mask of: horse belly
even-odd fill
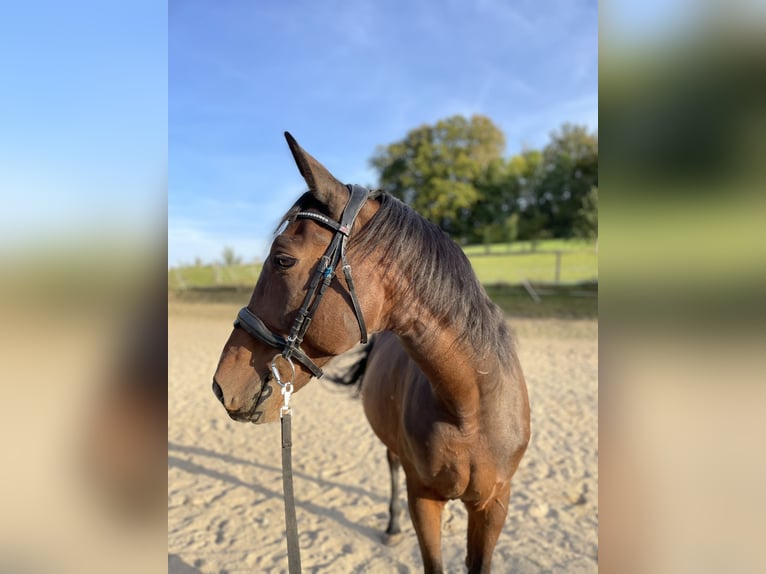
[[[400,428],[403,379],[408,367],[409,358],[394,334],[386,332],[379,335],[370,353],[362,385],[362,398],[365,414],[373,430],[378,437],[389,449],[398,454],[398,445]]]

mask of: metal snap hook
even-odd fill
[[[289,405],[290,399],[294,389],[293,384],[295,377],[295,367],[291,359],[280,354],[276,354],[272,360],[270,367],[274,378],[281,388],[281,393],[284,398],[284,403],[280,410],[280,417],[291,412]],[[286,361],[290,367],[290,380],[283,382],[277,364],[278,357]]]

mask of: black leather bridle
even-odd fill
[[[355,220],[369,196],[371,190],[357,185],[348,185],[350,196],[339,223],[320,213],[311,211],[300,211],[295,215],[295,219],[310,219],[335,232],[335,233],[312,278],[308,290],[287,338],[272,331],[253,313],[246,306],[240,310],[234,324],[234,328],[242,328],[253,337],[270,346],[282,351],[282,357],[289,360],[293,359],[305,366],[315,377],[321,377],[323,372],[305,353],[300,347],[302,341],[325,291],[333,279],[338,263],[342,260],[344,273],[353,308],[360,330],[362,343],[367,343],[367,330],[361,309],[356,295],[350,267],[346,258],[346,244]]]

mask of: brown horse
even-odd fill
[[[233,419],[261,423],[278,420],[282,398],[269,366],[276,350],[289,348],[298,362],[293,387],[299,391],[325,363],[366,337],[366,328],[376,335],[369,353],[362,389],[365,412],[375,432],[388,449],[392,489],[388,534],[399,533],[397,470],[400,464],[405,470],[409,506],[426,572],[441,572],[441,512],[447,500],[460,498],[468,512],[467,565],[470,572],[489,572],[493,550],[506,517],[512,477],[524,453],[530,437],[528,396],[524,379],[502,311],[489,300],[461,249],[436,227],[384,192],[366,192],[360,203],[358,186],[344,186],[287,134],[289,147],[310,190],[286,213],[247,308],[243,309],[222,354],[212,385],[215,393]],[[333,274],[342,257],[346,281]],[[322,277],[330,288],[319,291]]]

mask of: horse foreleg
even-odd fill
[[[413,525],[416,532],[423,562],[425,573],[443,573],[441,550],[441,514],[446,501],[432,495],[425,489],[414,484],[407,478],[408,504]]]
[[[398,456],[389,449],[387,452],[387,458],[390,472],[391,486],[391,496],[389,508],[389,521],[386,534],[390,543],[392,537],[401,533],[400,523],[401,507],[401,503],[399,489],[399,476],[400,462]]]
[[[491,569],[492,554],[506,518],[510,493],[510,481],[486,504],[479,508],[471,504],[465,504],[468,514],[468,529],[466,565],[470,574],[489,573]]]

